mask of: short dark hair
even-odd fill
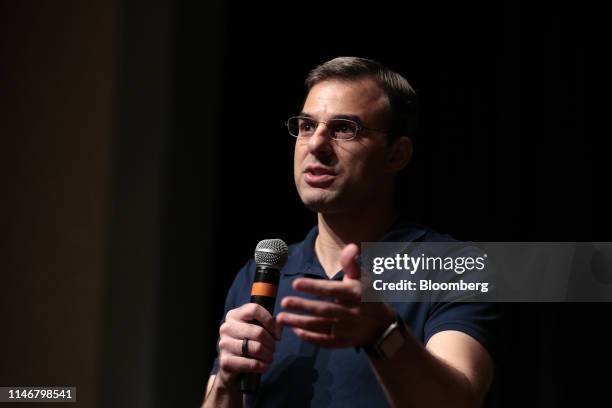
[[[371,77],[383,91],[388,100],[390,111],[389,135],[391,139],[401,136],[413,136],[416,130],[417,110],[418,101],[416,93],[407,80],[399,74],[391,70],[381,63],[373,60],[356,57],[337,57],[318,66],[309,72],[305,81],[306,86],[309,92],[317,83],[328,80],[353,81]]]

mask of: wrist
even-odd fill
[[[202,408],[215,407],[219,407],[221,406],[231,408],[235,407],[240,408],[242,407],[242,396],[237,386],[236,382],[237,375],[232,374],[219,370],[215,376],[212,384],[207,391]]]
[[[238,375],[226,372],[220,369],[218,372],[217,377],[218,381],[214,384],[214,388],[216,388],[219,392],[226,393],[238,392],[238,386],[237,382]]]
[[[377,319],[377,323],[371,334],[366,342],[365,347],[373,347],[380,338],[391,324],[396,321],[397,317],[397,313],[388,305],[385,303],[381,303],[381,316]]]
[[[393,319],[383,330],[374,342],[364,348],[369,357],[372,357],[379,360],[389,360],[405,345],[407,336],[405,324],[401,316],[394,312]]]

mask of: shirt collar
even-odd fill
[[[318,226],[315,225],[308,233],[305,238],[301,243],[294,245],[290,248],[289,261],[283,269],[282,274],[286,276],[290,276],[300,274],[304,275],[309,274],[327,278],[316,256],[314,247],[316,239],[318,235]],[[409,242],[422,240],[427,232],[426,229],[418,225],[404,220],[400,218],[394,222],[380,242]]]

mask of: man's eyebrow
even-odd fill
[[[339,114],[331,117],[330,119],[344,119],[351,120],[361,125],[362,124],[362,120],[361,119],[358,115],[344,114]],[[300,112],[298,116],[308,117],[309,118],[314,119],[313,115],[310,114],[306,112],[302,111],[303,112]]]
[[[358,115],[340,114],[339,115],[335,115],[331,118],[334,119],[344,119],[351,120],[359,124],[362,124],[362,122],[359,116]]]

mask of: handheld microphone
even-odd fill
[[[287,261],[288,255],[288,247],[281,239],[267,239],[259,242],[256,247],[254,256],[256,265],[256,269],[253,282],[250,302],[263,306],[272,316],[274,309],[280,276],[280,271]],[[248,373],[239,376],[239,387],[240,391],[246,394],[252,394],[257,392],[262,374],[256,373]],[[249,322],[261,326],[260,322],[254,320]]]

